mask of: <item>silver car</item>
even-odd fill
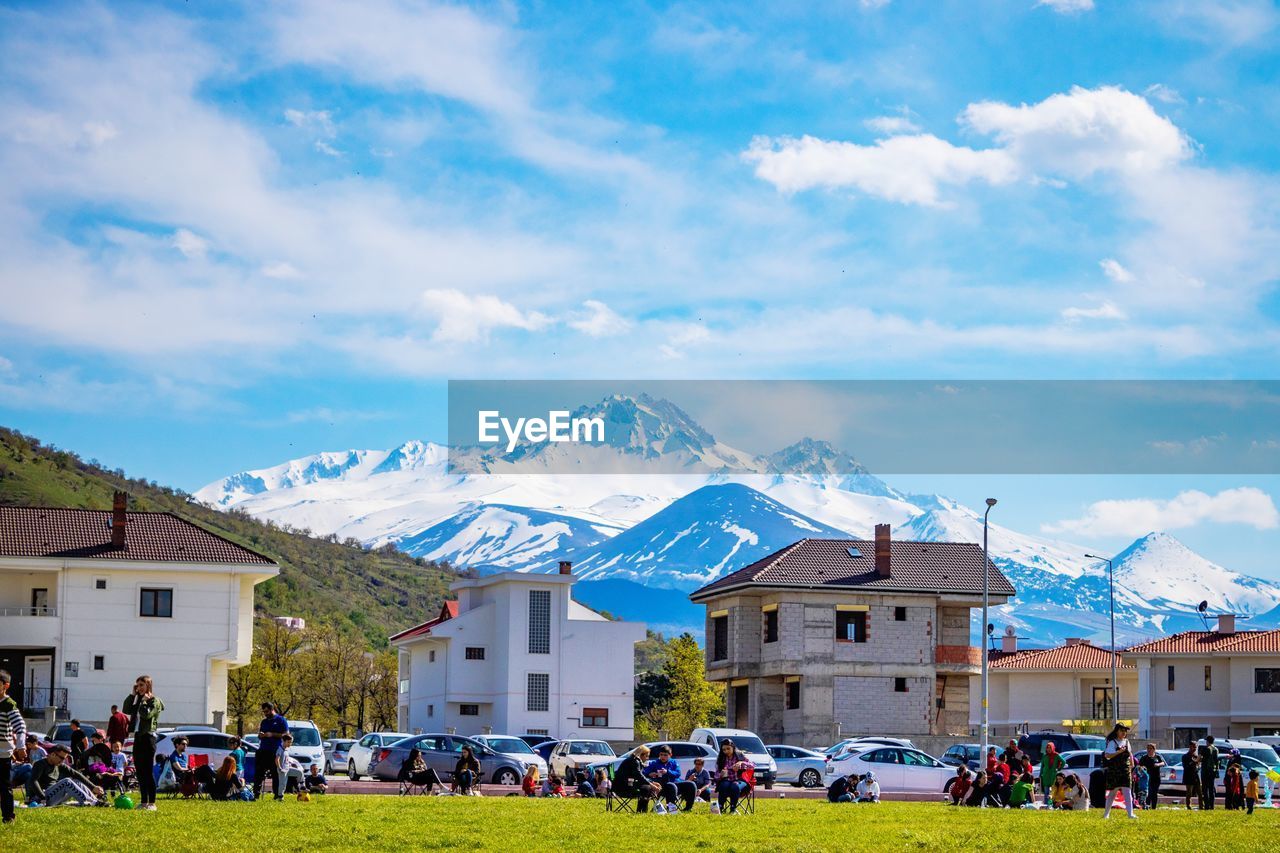
[[[353,739],[341,739],[335,738],[324,742],[325,761],[324,772],[327,776],[334,774],[338,768],[347,768],[350,747],[357,742]]]
[[[826,764],[830,761],[829,757],[821,753],[799,747],[787,745],[766,745],[766,750],[775,759],[777,766],[776,782],[788,783],[805,788],[814,788],[823,786]]]
[[[410,736],[408,733],[386,732],[375,732],[366,734],[355,743],[350,746],[345,765],[349,779],[356,782],[364,775],[371,775],[371,767],[382,749]]]
[[[424,734],[407,737],[391,745],[382,748],[370,764],[369,777],[381,781],[398,781],[400,768],[412,749],[418,749],[427,766],[435,770],[444,782],[452,781],[453,772],[463,746],[469,746],[480,765],[483,782],[518,786],[530,761],[500,754],[472,739],[451,734]]]

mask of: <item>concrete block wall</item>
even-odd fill
[[[933,625],[936,611],[933,607],[906,605],[906,620],[899,622],[895,618],[896,604],[883,605],[879,603],[870,605],[869,616],[868,639],[866,643],[835,642],[834,660],[876,663],[903,663],[916,664],[933,662]],[[834,639],[834,614],[831,635]]]
[[[731,661],[737,663],[747,661],[759,661],[762,647],[762,621],[761,612],[758,606],[739,605],[729,608],[729,652]]]
[[[966,607],[939,607],[937,619],[939,628],[937,644],[942,645],[967,646],[972,644],[970,618],[970,609]]]
[[[932,678],[906,678],[908,693],[895,692],[895,681],[894,677],[862,676],[836,676],[834,680],[834,715],[844,735],[875,733],[890,735],[902,733],[907,734],[931,731],[931,720],[934,695]]]

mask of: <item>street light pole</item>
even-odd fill
[[[986,639],[989,621],[988,518],[990,511],[997,503],[996,498],[987,498],[983,521],[983,589],[982,622],[980,633],[981,655],[981,750],[979,758],[980,766],[984,768],[989,744],[989,655]]]
[[[1087,558],[1105,561],[1108,567],[1111,646],[1111,679],[1113,691],[1113,725],[1119,722],[1119,710],[1120,698],[1117,674],[1117,652],[1115,634],[1114,588],[1113,571],[1113,559],[1090,554],[1085,554]]]

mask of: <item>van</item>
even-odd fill
[[[325,757],[323,740],[317,726],[311,721],[287,720],[289,733],[293,738],[293,743],[289,750],[289,755],[298,761],[305,772],[311,764],[315,764],[322,769],[325,765]]]
[[[745,754],[755,766],[756,781],[767,789],[771,789],[777,777],[777,765],[760,738],[752,732],[745,730],[722,728],[701,728],[693,730],[689,738],[689,742],[709,746],[718,756],[721,741],[727,739],[732,741],[739,751]]]

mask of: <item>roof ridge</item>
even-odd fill
[[[1280,627],[1269,629],[1248,629],[1236,632],[1234,639],[1224,642],[1217,647],[1221,649],[1229,649],[1248,640],[1259,638],[1271,634],[1276,634],[1280,637]]]

